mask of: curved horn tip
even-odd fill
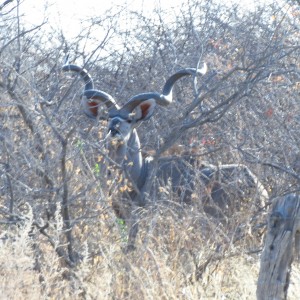
[[[68,65],[69,63],[69,53],[68,53],[65,58],[64,63],[64,65]]]
[[[67,63],[65,64],[61,67],[62,71],[63,71],[67,72],[72,71],[71,68],[71,64]]]
[[[65,71],[73,71],[78,72],[83,71],[87,72],[86,70],[76,65],[67,63],[68,64],[64,64],[62,67],[62,70]]]
[[[200,74],[205,75],[207,73],[208,69],[208,67],[206,63],[204,61],[202,68],[198,69],[200,68],[197,68],[197,73],[202,73]]]

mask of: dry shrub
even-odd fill
[[[229,232],[213,223],[204,215],[190,206],[184,208],[177,206],[173,207],[161,205],[141,212],[140,231],[136,251],[124,254],[123,247],[126,243],[126,226],[116,219],[99,216],[98,220],[86,226],[86,231],[75,231],[76,238],[81,240],[81,262],[75,268],[68,268],[43,236],[33,232],[29,221],[20,227],[8,227],[1,237],[0,258],[1,273],[0,280],[3,299],[168,299],[255,299],[256,283],[259,267],[259,256],[255,253],[250,253],[244,242],[234,242]],[[289,299],[297,299],[300,287],[296,284],[300,277],[299,267],[294,266],[289,294]]]
[[[298,189],[299,181],[297,157],[299,153],[299,44],[298,7],[286,10],[274,3],[243,16],[238,9],[229,9],[217,1],[189,1],[183,4],[181,12],[172,24],[166,24],[163,12],[154,19],[123,11],[138,25],[129,31],[117,26],[123,18],[122,14],[103,15],[104,19],[90,17],[75,41],[66,41],[62,30],[34,28],[24,23],[18,7],[24,1],[5,1],[1,7],[2,27],[0,42],[1,58],[0,79],[1,99],[0,116],[0,289],[2,299],[251,299],[255,299],[255,293],[262,239],[258,230],[264,217],[252,204],[252,197],[245,196],[247,201],[241,210],[230,212],[226,222],[212,218],[205,213],[200,201],[194,205],[182,207],[165,194],[167,204],[160,203],[140,211],[140,227],[136,250],[130,253],[122,251],[127,241],[127,229],[124,223],[116,218],[110,203],[116,196],[118,177],[109,197],[104,187],[107,180],[99,162],[104,147],[101,142],[106,133],[106,123],[97,126],[82,115],[79,103],[82,87],[75,78],[73,84],[59,71],[67,53],[74,62],[91,70],[96,87],[124,101],[136,93],[161,89],[162,82],[172,71],[187,66],[194,67],[202,60],[207,62],[210,70],[203,85],[199,81],[199,89],[203,90],[203,103],[193,108],[191,104],[196,100],[192,93],[195,88],[191,80],[182,81],[175,89],[176,101],[166,109],[157,109],[155,120],[147,123],[149,127],[139,128],[143,149],[155,153],[165,144],[178,143],[165,154],[182,156],[187,150],[213,164],[242,162],[250,166],[275,197]],[[299,268],[295,267],[291,277],[290,299],[299,299]],[[100,27],[108,29],[107,40],[92,36]],[[89,40],[98,42],[94,50],[81,49]],[[231,197],[238,198],[240,193],[235,190]]]
[[[20,228],[14,226],[9,230],[2,232],[0,242],[0,281],[1,299],[40,299],[41,293],[41,289],[39,279],[39,274],[33,271],[35,263],[32,245],[28,235],[30,228],[30,223],[26,223]]]

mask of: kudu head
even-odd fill
[[[108,113],[108,136],[115,145],[122,145],[122,149],[118,161],[124,159],[127,153],[127,146],[128,142],[132,136],[135,128],[140,122],[148,119],[153,115],[156,104],[163,106],[169,105],[172,101],[172,90],[174,85],[177,80],[185,76],[196,76],[197,74],[204,75],[206,72],[207,68],[206,64],[200,69],[187,68],[179,71],[172,75],[166,82],[163,88],[162,93],[152,92],[137,94],[130,99],[121,107],[118,106],[112,96],[100,90],[94,89],[93,80],[87,71],[75,65],[69,64],[65,64],[62,69],[65,71],[73,71],[78,73],[84,81],[85,84],[82,103],[84,111],[89,117],[98,118],[99,106],[104,104],[106,106]]]

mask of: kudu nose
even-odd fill
[[[110,124],[108,129],[110,134],[114,137],[115,136],[118,134],[120,134],[119,127],[120,129],[120,122],[117,120],[112,120]]]

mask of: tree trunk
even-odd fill
[[[257,300],[264,300],[273,299],[271,300],[287,299],[287,293],[289,285],[289,280],[294,254],[294,250],[297,256],[299,252],[300,215],[300,197],[294,194],[290,194],[286,196],[274,199],[271,213],[268,222],[268,228],[264,247],[261,258],[261,263],[257,287]]]

